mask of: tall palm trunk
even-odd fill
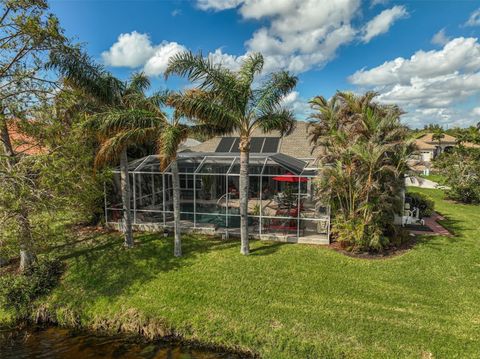
[[[172,175],[173,195],[173,200],[174,222],[174,256],[178,257],[182,256],[181,240],[180,217],[180,184],[179,176],[177,160],[175,157],[171,162]]]
[[[33,241],[32,232],[30,224],[28,212],[24,206],[20,207],[20,212],[17,217],[20,229],[20,261],[19,268],[21,272],[24,272],[30,268],[34,262],[36,258],[33,248]]]
[[[35,254],[33,250],[33,239],[29,216],[28,208],[21,201],[19,211],[18,209],[17,219],[20,230],[20,236],[19,240],[20,248],[20,263],[19,268],[22,273],[29,269],[35,260]],[[0,115],[0,141],[2,142],[4,153],[7,159],[7,166],[9,171],[13,171],[14,167],[17,162],[16,155],[13,149],[7,127],[6,120],[2,112]],[[20,189],[15,186],[15,191],[20,192]]]
[[[124,233],[125,237],[124,245],[128,248],[132,248],[134,244],[133,239],[132,227],[131,208],[131,200],[130,183],[128,165],[127,151],[126,148],[121,152],[120,160],[122,201],[123,207],[123,216],[122,229]]]
[[[241,237],[241,254],[248,255],[250,250],[249,245],[248,222],[248,204],[249,182],[248,164],[249,162],[249,140],[242,138],[240,141],[240,175],[239,179],[240,211],[240,221]]]

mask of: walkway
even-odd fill
[[[406,177],[405,182],[406,186],[419,187],[419,188],[442,189],[448,189],[449,187],[438,184],[438,183],[428,179],[420,177],[413,176],[411,177]]]
[[[444,220],[445,218],[435,212],[434,213],[431,217],[429,217],[423,218],[424,222],[425,222],[425,226],[428,226],[431,230],[431,232],[420,231],[410,230],[411,233],[416,234],[422,235],[423,234],[429,234],[443,236],[450,236],[451,234],[448,230],[438,223],[439,220]]]

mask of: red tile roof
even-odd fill
[[[34,139],[21,131],[18,127],[16,123],[10,123],[6,125],[14,151],[18,154],[31,155],[36,155],[43,154],[47,152],[46,148],[37,143]]]

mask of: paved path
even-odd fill
[[[449,187],[438,184],[438,183],[428,179],[420,177],[412,176],[414,177],[406,177],[405,182],[406,186],[418,187],[422,188],[426,188],[437,189],[435,188],[442,189],[449,189]]]
[[[423,218],[425,225],[429,227],[430,228],[432,232],[418,231],[412,230],[409,232],[416,234],[433,234],[443,236],[450,236],[451,234],[448,230],[438,223],[438,220],[442,220],[445,218],[434,212],[434,214],[430,217]]]
[[[408,177],[405,182],[407,186],[411,186],[423,188],[436,188],[438,187],[438,183],[424,178],[418,177]]]

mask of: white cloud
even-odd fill
[[[245,42],[245,53],[260,52],[265,56],[264,72],[286,69],[295,73],[300,73],[315,67],[321,67],[336,56],[337,50],[360,35],[359,31],[352,22],[361,12],[361,0],[197,0],[197,5],[200,9],[219,11],[236,8],[240,15],[245,19],[262,21],[264,25],[255,31],[251,38]],[[143,65],[146,73],[152,75],[159,75],[165,70],[170,56],[186,49],[183,45],[173,42],[163,42],[158,45],[153,44],[148,35],[135,32],[122,34],[109,50],[101,54],[106,65],[137,68]],[[381,33],[386,32],[393,22],[407,13],[403,6],[396,6],[391,9],[383,11],[367,25],[361,35],[365,39],[369,39]],[[237,69],[244,55],[240,56],[224,53],[220,48],[207,55],[233,69]]]
[[[117,42],[112,45],[109,50],[102,53],[101,55],[104,62],[108,65],[113,66],[134,68],[144,64],[147,59],[153,54],[154,50],[151,44],[150,38],[147,34],[143,34],[133,31],[134,32],[119,35]]]
[[[469,18],[465,24],[463,25],[466,26],[479,26],[480,24],[480,8],[472,12]]]
[[[172,42],[164,41],[157,45],[153,44],[147,34],[142,34],[135,31],[131,33],[125,34],[121,34],[118,38],[117,42],[113,44],[109,50],[102,53],[102,58],[107,65],[118,67],[123,67],[138,68],[143,67],[143,71],[149,76],[154,76],[161,75],[167,68],[169,59],[174,55],[189,50],[184,46],[176,42]],[[216,63],[221,63],[225,66],[233,70],[238,69],[245,55],[237,56],[223,53],[221,49],[217,49],[206,56]]]
[[[390,1],[388,0],[371,0],[371,2],[370,6],[373,7],[379,5],[384,5],[388,3]]]
[[[265,57],[265,72],[281,69],[285,69],[297,73],[303,72],[316,67],[321,67],[336,56],[337,50],[343,45],[347,44],[359,36],[367,42],[372,38],[387,31],[396,20],[408,15],[404,6],[396,6],[383,12],[376,17],[361,31],[353,24],[354,20],[361,17],[361,0],[225,0],[197,0],[198,7],[205,10],[213,10],[218,11],[235,8],[244,19],[262,21],[263,25],[255,31],[252,37],[245,42],[246,52],[262,52]],[[385,4],[384,0],[376,0],[371,4]]]
[[[184,46],[179,44],[175,42],[168,42],[164,41],[159,45],[155,47],[155,51],[153,55],[148,59],[144,66],[145,74],[149,76],[160,75],[166,70],[170,57],[178,53],[183,52],[188,50]]]
[[[477,38],[466,38],[460,37],[452,40],[448,43],[440,50],[425,51],[421,50],[418,51],[408,59],[400,57],[369,70],[361,70],[356,72],[349,78],[352,83],[359,85],[371,85],[408,84],[412,78],[417,76],[421,78],[432,78],[438,76],[450,74],[456,71],[461,71],[470,72],[480,69],[480,45],[477,41]]]
[[[480,95],[480,45],[476,38],[467,38],[459,37],[450,41],[440,50],[424,51],[420,50],[407,59],[400,57],[368,70],[363,69],[356,72],[348,79],[354,84],[361,86],[365,89],[373,89],[380,92],[379,100],[385,103],[393,103],[399,105],[409,112],[405,117],[412,124],[433,119],[440,121],[449,121],[453,124],[461,120],[464,124],[473,123],[473,118],[467,109],[455,109],[474,97]]]
[[[247,51],[261,51],[266,57],[265,72],[281,68],[289,70],[297,73],[305,71],[313,67],[318,67],[323,65],[334,57],[339,47],[353,40],[357,31],[351,26],[351,21],[358,13],[360,6],[360,0],[341,0],[337,1],[323,0],[310,0],[306,1],[296,0],[291,1],[283,0],[246,0],[238,11],[245,19],[268,20],[269,24],[258,29],[246,43]]]
[[[480,107],[476,107],[471,110],[471,115],[476,116],[478,116],[476,117],[480,116]]]
[[[203,10],[211,10],[218,11],[235,8],[236,7],[241,3],[244,1],[242,0],[198,0],[197,3],[198,7]]]
[[[387,32],[396,20],[407,17],[408,13],[405,7],[396,5],[392,8],[383,11],[372,19],[366,25],[363,29],[363,33],[362,40],[367,43],[373,38],[379,35]]]
[[[450,41],[450,37],[447,36],[445,30],[445,28],[443,28],[439,31],[432,37],[431,42],[433,44],[444,46],[445,45]]]
[[[284,97],[282,103],[284,107],[293,111],[298,119],[307,119],[311,111],[310,105],[304,99],[300,98],[300,95],[298,91],[292,91]]]
[[[234,71],[239,69],[242,61],[245,57],[245,55],[239,56],[232,55],[224,53],[223,53],[221,49],[217,49],[213,52],[210,52],[207,57],[212,61],[212,62],[221,64],[229,69]]]

